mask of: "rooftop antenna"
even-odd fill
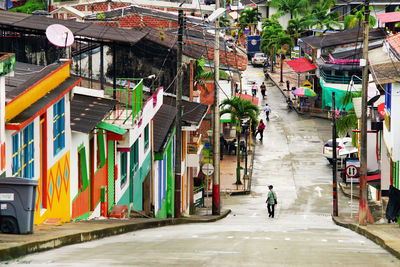
[[[46,32],[46,36],[49,42],[55,45],[53,46],[66,48],[71,46],[74,42],[74,36],[71,30],[64,26],[65,25],[57,24],[52,24],[47,27]],[[58,50],[58,54],[57,63],[60,63],[60,50]]]

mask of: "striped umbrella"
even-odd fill
[[[317,95],[316,94],[315,91],[309,88],[305,87],[300,87],[296,89],[291,93],[297,96],[313,97]]]

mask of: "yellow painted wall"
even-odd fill
[[[47,175],[48,175],[47,180],[48,181],[47,186],[48,197],[46,201],[47,201],[47,207],[46,211],[41,214],[41,203],[42,197],[41,193],[42,189],[41,179],[39,179],[39,185],[37,191],[36,205],[35,214],[34,224],[39,224],[43,223],[46,219],[51,218],[60,218],[62,222],[66,222],[71,220],[70,211],[70,204],[71,206],[70,197],[70,152],[68,151],[61,159],[48,170]]]
[[[16,99],[6,105],[5,110],[5,119],[6,123],[11,120],[27,108],[40,99],[59,85],[64,81],[70,76],[70,65],[69,61],[53,73],[46,77],[41,81],[34,85],[21,95]]]

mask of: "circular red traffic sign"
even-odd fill
[[[345,171],[347,176],[352,178],[357,176],[359,171],[358,172],[358,168],[354,165],[350,165],[346,167]]]

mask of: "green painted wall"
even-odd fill
[[[173,166],[173,160],[174,158],[172,152],[173,152],[172,148],[173,142],[172,143],[173,138],[171,138],[167,146],[162,154],[161,153],[156,155],[156,158],[160,158],[163,159],[166,153],[167,155],[166,159],[167,161],[167,181],[166,198],[162,201],[161,205],[161,209],[157,212],[156,217],[161,218],[174,217],[174,199],[175,183],[174,185],[175,180]],[[158,180],[158,174],[157,176],[156,180],[157,178]]]
[[[130,190],[132,188],[127,185],[124,186],[128,186],[128,188],[124,193],[119,200],[117,204],[120,205],[126,205],[128,208],[128,216],[130,213],[130,193],[129,195],[130,191]]]
[[[114,193],[114,170],[115,172],[114,163],[114,141],[110,140],[109,142],[108,140],[108,190],[108,210],[111,211],[115,203]]]
[[[136,210],[143,210],[143,182],[149,172],[150,172],[151,168],[151,153],[148,153],[148,155],[143,162],[133,179],[133,209]]]

